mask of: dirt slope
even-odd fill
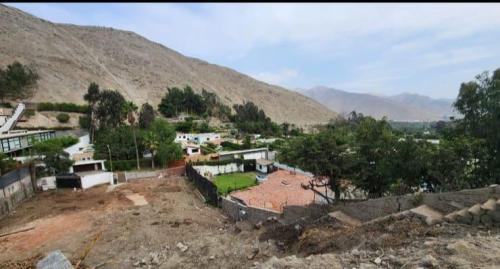
[[[33,64],[39,71],[41,79],[33,101],[66,101],[83,103],[82,96],[90,82],[95,81],[103,87],[116,89],[140,105],[146,101],[157,105],[164,94],[167,86],[181,86],[189,84],[196,90],[203,88],[216,93],[227,104],[241,103],[245,100],[256,102],[274,120],[278,122],[289,121],[300,125],[324,122],[336,117],[335,113],[309,98],[291,91],[259,81],[230,69],[208,63],[198,59],[190,58],[131,32],[101,27],[90,27],[51,23],[10,7],[0,4],[0,66],[5,66],[15,60],[28,64]]]

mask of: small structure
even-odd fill
[[[6,214],[12,210],[15,206],[23,201],[28,198],[34,195],[34,187],[33,189],[31,174],[29,168],[25,166],[14,170],[0,176],[0,217]]]
[[[69,173],[57,175],[56,178],[56,184],[57,188],[80,188],[84,189],[101,184],[113,184],[113,172],[107,172],[105,168],[105,160],[93,160],[94,150],[93,146],[90,142],[89,134],[79,137],[79,142],[63,150],[68,153],[70,158],[75,163],[69,168]]]
[[[270,159],[269,149],[265,148],[255,148],[257,149],[238,150],[234,151],[230,151],[220,152],[219,155],[219,160],[222,161],[239,159],[246,160],[268,159]]]
[[[183,141],[190,142],[198,144],[203,144],[208,142],[215,143],[219,143],[221,138],[219,134],[215,133],[177,133],[174,141],[177,142],[181,142]]]
[[[274,161],[263,159],[257,159],[256,162],[256,169],[257,173],[256,178],[258,181],[263,181],[267,179],[267,175],[275,171],[276,169],[273,164],[274,164]]]
[[[189,156],[198,155],[200,155],[201,154],[200,145],[190,142],[186,141],[182,141],[181,144],[181,146],[185,154]]]

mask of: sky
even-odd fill
[[[492,3],[467,4],[461,3],[387,3],[383,4],[355,3],[254,3],[232,4],[228,3],[196,4],[172,3],[12,3],[7,4],[52,22],[102,26],[132,31],[186,55],[231,68],[261,80],[291,89],[303,89],[319,86],[325,86],[348,91],[370,93],[380,95],[391,95],[407,92],[430,96],[436,98],[456,98],[461,82],[473,80],[475,76],[485,71],[492,71],[500,66],[500,4]]]

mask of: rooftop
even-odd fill
[[[314,202],[315,195],[313,191],[302,188],[301,184],[307,185],[312,178],[308,176],[299,174],[294,174],[288,171],[283,170],[279,170],[270,174],[269,174],[266,181],[258,185],[242,191],[239,191],[229,194],[233,197],[244,202],[248,206],[268,209],[280,212],[283,210],[283,206],[290,205],[297,205],[302,206],[310,204]]]
[[[1,134],[0,135],[0,139],[7,138],[23,136],[34,134],[50,132],[56,132],[53,130],[39,130],[35,131],[21,130],[14,130],[16,131],[11,131],[7,133]]]
[[[257,164],[264,165],[271,165],[275,162],[274,161],[263,159],[257,159],[256,162]]]
[[[232,151],[228,151],[220,152],[219,155],[228,155],[232,154],[249,153],[262,151],[266,151],[269,149],[265,148],[256,148],[254,149],[238,150]]]

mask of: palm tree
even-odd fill
[[[136,154],[137,168],[139,170],[140,170],[140,166],[138,149],[136,136],[135,127],[135,115],[133,115],[137,112],[138,108],[132,101],[128,101],[123,104],[122,111],[126,116],[127,120],[131,126],[132,128],[134,141]]]
[[[152,166],[153,170],[155,168],[154,163],[154,157],[158,148],[160,144],[159,137],[153,131],[149,131],[145,134],[144,139],[144,144],[149,151],[151,152],[152,156]]]

